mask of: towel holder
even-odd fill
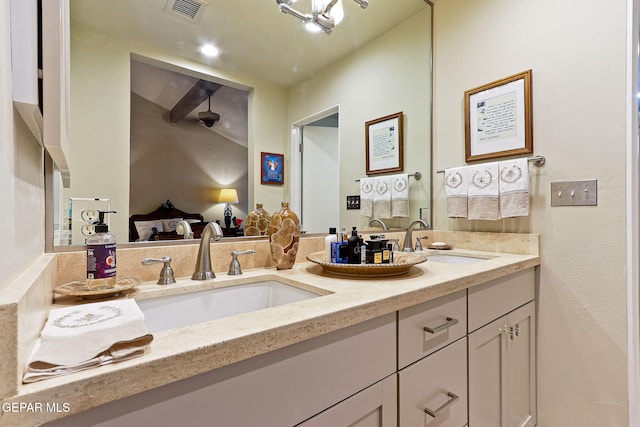
[[[537,167],[542,167],[546,162],[546,161],[545,157],[541,155],[537,155],[529,158],[526,160],[530,163],[532,163]],[[445,170],[437,170],[436,173],[445,173]]]
[[[408,174],[408,177],[412,177],[416,179],[416,180],[420,180],[422,176],[423,175],[419,172],[415,172],[414,174]],[[356,179],[355,182],[360,182],[360,179]]]

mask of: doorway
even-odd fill
[[[297,152],[297,162],[293,165],[292,178],[297,185],[292,185],[292,199],[297,206],[303,230],[309,233],[327,233],[330,227],[338,227],[340,219],[340,173],[339,150],[339,108],[335,106],[293,124],[293,147],[292,152]]]

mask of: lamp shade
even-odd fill
[[[238,195],[236,189],[230,188],[220,189],[220,193],[218,198],[218,202],[233,203],[237,203],[239,202]]]

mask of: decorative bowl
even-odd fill
[[[317,252],[307,255],[308,260],[320,265],[326,271],[336,274],[355,277],[385,277],[401,275],[407,272],[413,266],[427,261],[427,252],[402,252],[394,251],[393,256],[394,262],[387,264],[342,264],[327,262],[326,256],[325,252]]]
[[[143,281],[139,278],[118,278],[115,287],[111,288],[102,288],[90,289],[87,284],[87,280],[73,281],[54,288],[54,292],[62,295],[73,296],[83,299],[95,299],[104,298],[117,295],[123,292],[133,288],[140,284]]]

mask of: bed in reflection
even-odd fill
[[[129,221],[129,242],[143,241],[172,240],[183,239],[184,237],[176,232],[176,227],[179,221],[184,220],[189,223],[193,232],[195,238],[200,238],[202,232],[207,223],[201,213],[187,213],[177,208],[168,200],[154,211],[144,214],[135,214],[130,216]]]

